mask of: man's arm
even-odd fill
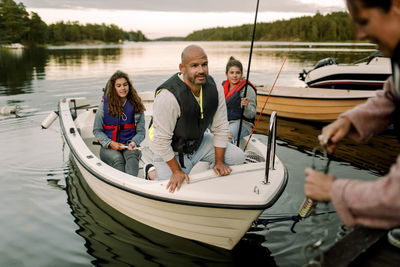
[[[228,141],[229,131],[229,126],[227,118],[227,111],[224,93],[221,85],[217,85],[218,95],[218,107],[213,119],[210,129],[211,132],[214,136],[214,146],[217,147],[225,148]]]
[[[227,118],[227,110],[226,105],[225,98],[222,86],[218,85],[217,87],[218,93],[218,107],[213,119],[210,129],[211,133],[213,133],[214,137],[215,157],[215,161],[214,170],[216,174],[220,176],[224,176],[230,174],[232,170],[229,166],[225,164],[224,159],[225,149],[228,141],[229,131],[229,126]]]
[[[167,189],[172,193],[176,190],[180,189],[181,185],[184,180],[189,184],[189,177],[186,173],[182,171],[175,157],[175,155],[171,145],[172,142],[173,132],[175,128],[176,122],[180,115],[180,107],[174,95],[167,90],[163,90],[156,96],[153,107],[153,125],[154,129],[153,136],[153,140],[151,143],[151,148],[154,153],[160,155],[170,168],[172,172],[171,177],[167,185]]]
[[[171,146],[173,134],[177,120],[180,115],[180,108],[178,103],[176,99],[172,93],[167,90],[162,90],[156,97],[154,101],[153,108],[153,124],[154,130],[153,135],[153,139],[151,143],[151,148],[154,153],[162,157],[165,162],[170,161],[175,155],[173,150]]]

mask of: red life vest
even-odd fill
[[[240,91],[245,87],[246,83],[246,79],[241,80],[236,86],[229,91],[229,87],[230,85],[229,80],[226,80],[222,82],[222,87],[223,85],[227,109],[228,121],[240,119],[241,117],[241,100]],[[244,119],[249,122],[254,123],[254,118],[247,118],[243,116]],[[256,91],[255,87],[249,82],[248,81],[248,85]]]

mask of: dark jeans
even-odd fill
[[[100,159],[109,165],[121,171],[132,175],[137,176],[139,169],[139,161],[141,157],[141,150],[130,150],[126,149],[121,151],[117,151],[110,148],[103,148],[103,146],[100,150]]]

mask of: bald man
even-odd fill
[[[172,193],[180,188],[183,182],[189,183],[189,174],[194,165],[200,161],[212,162],[215,173],[220,176],[230,175],[231,171],[229,166],[244,163],[244,154],[242,150],[228,142],[229,131],[226,106],[222,87],[217,87],[212,77],[208,75],[208,59],[206,53],[200,46],[190,45],[183,50],[179,67],[180,72],[175,74],[157,88],[153,109],[153,122],[150,136],[151,142],[151,148],[154,154],[154,164],[158,180],[168,180],[167,189]],[[211,133],[205,133],[208,127]]]

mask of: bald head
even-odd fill
[[[205,52],[200,46],[194,45],[189,45],[182,51],[181,58],[181,63],[183,64],[187,64],[188,61],[193,57],[207,57],[206,53]]]
[[[191,45],[186,47],[183,51],[181,55],[181,62],[179,66],[180,71],[183,76],[184,81],[191,89],[196,96],[202,86],[206,81],[208,74],[208,59],[206,54],[202,48],[196,45]]]

